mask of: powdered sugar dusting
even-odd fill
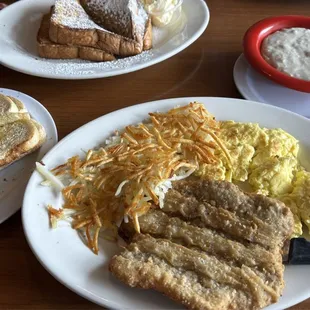
[[[142,3],[138,0],[90,0],[87,4],[89,8],[98,12],[102,12],[103,16],[106,15],[113,17],[114,21],[119,24],[120,27],[126,29],[131,29],[133,23],[137,33],[140,37],[144,36],[146,22],[148,18],[148,15],[144,9]]]
[[[56,0],[55,5],[55,11],[51,18],[55,22],[61,24],[70,28],[87,29],[96,29],[105,30],[90,19],[88,15],[84,10],[80,4],[78,0]]]
[[[116,71],[128,68],[137,65],[142,64],[148,61],[154,57],[152,51],[147,51],[138,55],[117,60],[108,62],[95,62],[87,61],[79,59],[67,60],[37,59],[40,63],[40,70],[45,74],[63,75],[70,76],[82,75],[97,74],[104,71]]]
[[[133,21],[135,25],[137,31],[139,35],[144,36],[145,28],[146,23],[149,17],[144,8],[142,4],[139,0],[137,0],[137,4],[136,8],[134,6],[130,8],[133,13],[132,16]]]

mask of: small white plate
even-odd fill
[[[92,253],[81,240],[76,231],[68,225],[64,225],[54,230],[50,230],[48,215],[46,211],[47,204],[51,204],[56,208],[60,207],[60,197],[50,188],[39,185],[43,178],[35,171],[28,184],[24,198],[22,213],[22,218],[25,235],[32,250],[44,267],[59,281],[78,294],[100,305],[110,308],[117,309],[147,310],[154,309],[180,309],[181,307],[160,294],[153,291],[146,291],[125,286],[115,279],[108,270],[108,263],[113,254],[119,251],[116,244],[100,239],[99,245],[100,251],[98,256]],[[77,154],[82,155],[83,151],[99,145],[116,129],[120,129],[127,125],[140,122],[146,118],[148,112],[167,110],[178,105],[185,105],[192,101],[204,103],[206,107],[217,119],[224,120],[232,119],[243,122],[256,122],[265,127],[280,127],[292,134],[300,141],[301,148],[300,159],[303,166],[310,171],[310,120],[285,110],[276,108],[272,106],[245,100],[222,98],[182,98],[157,101],[134,106],[105,115],[81,127],[60,141],[43,159],[49,169],[62,163],[68,158]],[[302,301],[310,296],[310,266],[288,266],[285,271],[286,287],[278,303],[268,307],[268,310],[280,310]]]
[[[293,90],[280,85],[266,78],[251,67],[242,53],[236,62],[234,68],[234,80],[237,87],[242,96],[247,99],[277,106],[302,115],[309,118],[310,116],[310,94],[305,93]]]
[[[0,93],[14,97],[22,101],[33,119],[37,120],[45,129],[47,136],[46,141],[39,150],[22,158],[6,168],[0,171],[0,224],[3,222],[21,208],[25,189],[31,175],[35,166],[35,162],[41,159],[58,141],[56,126],[49,112],[37,101],[31,97],[20,92],[8,89],[0,88]]]
[[[185,17],[185,22],[183,22],[170,33],[161,30],[161,35],[158,30],[153,30],[154,46],[151,50],[136,56],[122,59],[117,61],[103,63],[98,63],[79,60],[60,60],[42,59],[37,56],[36,45],[36,37],[42,16],[49,11],[50,7],[56,2],[53,0],[23,0],[15,3],[7,7],[0,12],[0,44],[1,48],[0,59],[0,63],[14,70],[22,72],[27,74],[49,78],[62,79],[87,79],[108,77],[127,73],[139,70],[150,66],[165,60],[182,51],[200,37],[205,30],[209,22],[210,17],[208,8],[204,0],[184,0],[183,6],[183,10]]]

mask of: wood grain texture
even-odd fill
[[[60,139],[82,125],[102,115],[118,109],[139,103],[158,99],[187,96],[207,96],[240,97],[233,81],[232,72],[234,63],[242,51],[242,38],[244,33],[250,25],[263,18],[270,16],[288,14],[297,14],[310,15],[310,0],[208,0],[211,16],[210,25],[200,39],[184,51],[172,58],[152,67],[126,75],[103,79],[80,81],[68,81],[52,80],[29,76],[16,72],[0,66],[0,87],[10,88],[21,91],[39,100],[50,112],[53,116],[57,125]],[[103,309],[78,296],[66,288],[45,271],[32,253],[24,237],[20,217],[20,211],[0,226],[0,309],[18,310],[31,309],[49,310],[58,309]],[[290,309],[294,310],[310,310],[310,299]],[[15,1],[1,1],[9,4]]]

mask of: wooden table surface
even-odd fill
[[[211,15],[211,21],[206,31],[195,43],[179,54],[161,63],[146,69],[126,75],[103,79],[79,81],[72,81],[52,80],[25,75],[0,66],[0,87],[8,88],[21,91],[37,99],[50,111],[56,123],[60,139],[84,124],[100,116],[115,110],[138,103],[165,98],[188,96],[220,96],[241,98],[234,84],[232,75],[234,63],[242,51],[242,37],[247,28],[257,21],[268,16],[288,14],[299,14],[310,15],[310,0],[207,0]],[[18,212],[0,226],[0,309],[102,309],[75,294],[54,279],[40,264],[32,253],[24,237],[21,221],[21,214]],[[310,299],[290,309],[299,310],[310,310]],[[8,4],[15,1],[2,1]]]

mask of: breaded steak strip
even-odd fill
[[[290,210],[280,201],[260,195],[248,194],[244,193],[234,184],[227,182],[222,182],[209,180],[200,182],[194,181],[188,181],[175,182],[173,189],[166,194],[163,212],[183,218],[187,221],[191,221],[196,225],[202,227],[209,227],[224,232],[238,239],[244,239],[251,242],[259,244],[268,249],[278,247],[282,247],[285,240],[291,236],[294,221]]]
[[[148,289],[153,288],[192,309],[222,310],[259,309],[277,301],[284,287],[282,258],[281,253],[283,244],[292,233],[294,224],[290,210],[283,203],[262,196],[245,194],[236,186],[226,182],[212,181],[183,181],[174,183],[174,188],[166,194],[164,209],[154,208],[139,218],[141,234],[135,234],[132,223],[121,225],[120,232],[132,242],[120,255],[113,256],[110,266],[111,272],[122,281],[129,285]]]
[[[114,257],[110,264],[110,270],[114,274],[121,280],[133,287],[137,286],[148,289],[153,288],[165,294],[171,298],[179,301],[191,309],[258,309],[276,301],[278,297],[278,293],[268,286],[247,266],[237,267],[232,267],[220,261],[214,257],[192,250],[163,239],[156,239],[148,235],[139,234],[135,236],[133,243],[120,255]]]
[[[175,243],[182,245],[186,247],[207,253],[214,256],[232,266],[240,266],[244,265],[267,274],[267,280],[271,282],[276,281],[278,284],[282,279],[283,268],[280,251],[272,253],[256,244],[248,244],[246,247],[244,244],[228,239],[224,236],[216,232],[206,228],[202,228],[194,226],[174,217],[170,217],[161,210],[151,210],[146,214],[141,216],[139,220],[141,233],[145,234],[149,234],[156,238],[168,239]]]

